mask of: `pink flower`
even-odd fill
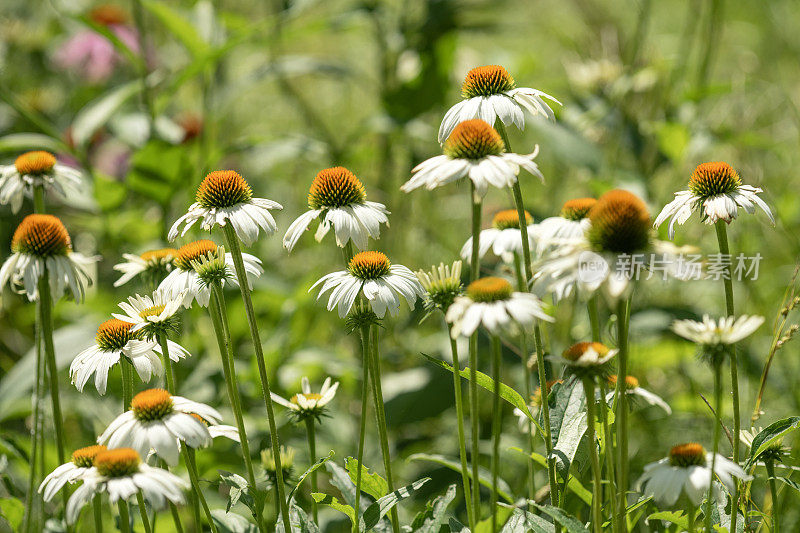
[[[108,79],[118,64],[122,62],[122,57],[115,49],[113,44],[104,36],[91,30],[86,30],[75,34],[64,43],[54,56],[54,61],[57,66],[65,70],[73,71],[91,83],[99,83]],[[140,50],[136,30],[123,24],[112,24],[107,27],[132,51],[138,54]]]

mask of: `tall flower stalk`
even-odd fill
[[[602,478],[595,431],[596,413],[595,382],[593,377],[584,377],[582,380],[586,399],[587,417],[587,439],[589,444],[593,482],[592,515],[593,532],[600,533],[602,529]],[[605,398],[601,396],[601,402],[605,402]]]
[[[627,531],[627,498],[628,476],[628,399],[626,391],[626,384],[628,357],[628,330],[631,298],[624,299],[620,298],[617,303],[617,333],[618,351],[617,381],[615,389],[614,409],[617,444],[616,464],[617,468],[617,526],[623,531]]]
[[[492,520],[492,533],[498,532],[498,519],[497,514],[498,492],[499,466],[500,460],[499,447],[502,428],[502,406],[500,393],[502,349],[501,342],[499,336],[493,335],[491,340],[492,348],[492,368],[493,390],[492,419],[492,450],[491,473],[492,482],[490,503]]]
[[[469,367],[470,371],[469,390],[471,434],[471,453],[470,457],[472,469],[472,491],[474,520],[476,524],[480,520],[481,512],[480,489],[480,468],[479,425],[480,419],[479,412],[477,374],[478,358],[478,334],[476,330],[469,338],[468,345]],[[471,183],[470,201],[472,214],[472,252],[470,260],[470,283],[475,282],[480,276],[480,236],[482,221],[482,201],[476,197],[475,185]]]
[[[356,519],[353,525],[353,533],[359,533],[361,512],[360,503],[362,480],[363,460],[366,430],[366,414],[369,395],[370,352],[369,339],[369,326],[362,325],[360,331],[362,359],[361,402],[359,418],[359,437],[357,451],[357,456],[358,468],[356,474],[355,515]]]

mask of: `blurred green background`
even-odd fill
[[[731,226],[732,251],[762,255],[759,279],[735,284],[738,312],[764,315],[768,320],[740,353],[743,427],[747,427],[785,289],[790,282],[798,251],[800,136],[800,5],[794,0],[606,0],[515,1],[451,0],[357,1],[333,0],[142,1],[146,56],[120,51],[110,74],[99,81],[63,67],[62,51],[76,34],[110,31],[91,17],[92,2],[4,0],[0,9],[0,163],[10,164],[21,151],[43,147],[83,165],[94,184],[93,193],[51,206],[67,225],[78,251],[102,255],[87,304],[58,303],[56,345],[64,370],[59,377],[72,447],[87,446],[119,410],[119,377],[115,374],[104,398],[89,385],[81,395],[69,385],[66,369],[73,356],[92,343],[95,329],[127,295],[144,290],[136,281],[115,290],[113,267],[123,255],[163,247],[166,230],[192,201],[195,187],[208,170],[230,168],[241,172],[258,195],[280,201],[279,232],[246,250],[262,258],[266,270],[253,295],[276,392],[291,396],[305,374],[316,389],[327,375],[343,383],[319,434],[318,451],[336,450],[338,462],[355,453],[359,370],[357,338],[343,334],[343,323],[307,292],[316,279],[343,266],[330,236],[320,245],[308,233],[289,256],[281,246],[281,234],[306,207],[307,189],[319,169],[345,165],[365,183],[369,199],[385,203],[393,214],[375,247],[413,270],[455,259],[469,232],[469,194],[463,185],[405,195],[398,190],[416,163],[440,153],[435,136],[443,113],[460,99],[460,83],[469,68],[486,64],[504,64],[520,86],[541,89],[561,100],[555,124],[527,116],[525,132],[510,131],[514,151],[527,153],[538,143],[545,186],[527,174],[521,177],[527,207],[537,220],[557,214],[563,201],[620,187],[636,190],[656,214],[701,161],[724,160],[732,164],[748,184],[762,187],[779,223],[772,229],[764,216],[743,216]],[[632,475],[687,438],[710,445],[713,420],[700,395],[710,395],[711,372],[696,361],[693,347],[667,332],[672,319],[724,312],[722,285],[709,281],[680,283],[652,280],[637,287],[632,316],[632,374],[674,407],[669,419],[655,407],[636,412],[632,421]],[[439,494],[458,477],[454,471],[404,459],[419,451],[457,457],[451,376],[425,362],[420,351],[449,360],[449,346],[439,316],[418,324],[424,313],[420,306],[386,322],[381,343],[388,417],[400,481],[432,476],[422,495]],[[6,496],[18,496],[26,483],[34,309],[6,288],[0,310],[0,442]],[[178,368],[179,393],[219,406],[231,421],[209,318],[200,308],[187,312],[180,341],[194,356]],[[264,446],[268,440],[255,363],[238,292],[227,293],[251,435]],[[799,410],[797,346],[789,342],[776,354],[763,401],[759,427]],[[554,353],[590,333],[583,308],[568,301],[558,306],[559,323],[548,331]],[[237,471],[235,447],[223,441],[197,455],[205,478],[215,479],[217,467]],[[678,231],[676,242],[716,252],[714,232],[695,217]],[[307,468],[304,432],[282,413],[281,438],[297,450],[295,473]],[[524,484],[524,457],[505,451],[502,476],[521,495]],[[0,258],[6,258],[13,228],[31,208],[27,203],[19,215],[0,208]],[[519,354],[506,351],[505,381],[523,391]],[[486,198],[484,217],[512,206],[510,196],[494,190]],[[524,442],[507,407],[504,449]],[[798,523],[797,499],[784,487],[785,524]],[[380,466],[377,438],[369,437],[366,464]],[[340,515],[325,509],[322,520],[331,528],[345,527]],[[487,394],[482,403],[487,450],[491,403]],[[130,3],[123,2],[124,25],[134,26]],[[148,136],[147,114],[157,117],[155,134]],[[588,511],[575,500],[567,506],[585,518]],[[410,504],[400,512],[409,519],[421,504]],[[756,483],[754,501],[761,504],[764,486]],[[55,449],[47,449],[48,464],[55,467]]]

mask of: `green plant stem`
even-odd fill
[[[166,334],[162,332],[163,333],[158,334],[158,341],[162,351],[163,364],[165,369],[165,384],[168,392],[174,395],[176,391],[175,383],[172,366],[172,362],[169,355],[169,348]]]
[[[714,407],[715,415],[714,428],[713,449],[708,493],[706,500],[705,525],[706,533],[712,533],[712,515],[711,511],[714,498],[714,483],[717,455],[719,452],[719,440],[721,432],[721,426],[722,392],[721,375],[722,365],[721,361],[714,361],[713,366],[714,394]]]
[[[587,302],[587,309],[591,328],[592,340],[594,342],[601,342],[601,330],[599,321],[599,317],[597,301],[597,295],[593,294]]]
[[[475,526],[475,522],[472,499],[471,499],[469,475],[464,424],[464,413],[462,397],[462,387],[461,378],[459,374],[461,367],[459,360],[457,341],[449,334],[449,328],[447,328],[450,341],[452,358],[455,372],[453,372],[454,384],[454,396],[457,415],[457,423],[459,443],[459,451],[461,466],[461,472],[464,495],[470,531],[474,531]]]
[[[142,87],[141,92],[142,102],[148,117],[148,123],[149,133],[151,136],[154,130],[155,117],[155,113],[152,96],[150,92],[150,88],[147,81],[148,74],[146,57],[147,51],[147,33],[144,18],[144,12],[142,0],[132,0],[133,7],[132,12],[137,32],[139,48],[142,55],[142,61],[137,62]]]
[[[359,437],[357,453],[357,458],[358,466],[356,474],[355,515],[356,519],[353,525],[353,533],[359,533],[360,521],[360,502],[362,478],[363,459],[366,429],[366,415],[368,398],[370,357],[369,338],[369,327],[363,325],[360,330],[361,336],[362,358],[361,406],[359,417]]]
[[[615,391],[615,421],[617,436],[617,455],[616,459],[617,469],[617,510],[619,514],[617,524],[621,531],[627,531],[627,497],[628,475],[628,400],[625,388],[627,374],[628,352],[628,325],[630,306],[630,299],[620,299],[617,304],[617,321],[618,353],[617,358],[618,362],[617,381]]]
[[[123,499],[119,499],[118,501],[119,521],[119,525],[121,533],[131,533],[129,512],[127,502]]]
[[[526,398],[529,402],[532,396],[531,371],[529,364],[529,355],[527,343],[527,337],[524,331],[520,334],[520,350],[522,354],[523,372]],[[519,292],[527,292],[527,285],[521,262],[520,254],[514,252],[514,265],[518,288]],[[528,498],[529,502],[535,499],[535,479],[534,462],[530,460],[527,462],[528,472],[527,482],[528,488]],[[529,456],[534,453],[535,443],[533,429],[533,422],[528,419],[527,426],[527,434],[528,452]],[[529,503],[529,508],[533,506]]]
[[[274,413],[268,376],[257,322],[250,292],[250,288],[238,239],[229,219],[227,224],[223,226],[226,244],[231,253],[241,294],[244,304],[251,337],[254,347],[261,385],[261,391],[266,408],[270,434],[271,445],[275,462],[277,483],[276,484],[277,495],[280,501],[280,506],[285,533],[291,533],[291,524],[288,506],[286,499],[282,467],[280,456],[280,445]]]
[[[309,466],[315,464],[316,460],[315,422],[313,417],[307,417],[305,421],[309,450]],[[311,484],[312,492],[314,493],[318,492],[317,485],[317,475],[316,470],[311,473]],[[312,512],[314,523],[318,525],[318,507],[316,501],[312,501]]]
[[[600,401],[601,411],[601,416],[603,427],[603,436],[605,444],[604,449],[604,457],[610,488],[611,522],[613,531],[617,531],[617,512],[615,472],[613,457],[612,435],[608,423],[608,407],[606,399],[607,395],[607,391],[605,381],[601,378],[600,383],[601,403]]]
[[[382,392],[380,362],[378,344],[378,325],[372,325],[370,329],[371,367],[373,400],[378,421],[378,425],[379,439],[383,458],[386,480],[389,493],[394,492],[394,486],[391,465],[391,458],[388,440],[388,431],[383,397]],[[390,510],[393,533],[400,533],[399,519],[396,506]]]
[[[122,382],[123,412],[129,410],[133,396],[133,382],[134,378],[133,375],[134,369],[130,360],[125,357],[121,357],[120,359]]]
[[[136,495],[137,502],[143,526],[145,533],[152,533],[152,529],[150,524],[144,499],[141,490]]]
[[[30,474],[24,512],[25,522],[25,531],[30,533],[34,516],[34,507],[38,507],[39,493],[36,489],[37,475],[37,466],[39,466],[39,449],[42,437],[41,408],[43,391],[44,361],[42,346],[41,325],[37,324],[35,328],[35,375],[32,420],[30,462]],[[38,300],[35,304],[37,316],[40,316]]]
[[[766,459],[765,462],[766,472],[767,472],[771,498],[771,511],[772,533],[779,533],[780,529],[779,516],[779,503],[776,482],[774,467],[774,461],[771,459]]]
[[[491,500],[492,532],[496,533],[498,529],[497,515],[499,464],[499,449],[502,426],[502,408],[500,392],[500,373],[502,354],[502,350],[500,338],[496,335],[492,335],[492,351],[493,395],[492,418],[492,460],[491,465],[492,485]]]
[[[595,408],[595,387],[594,378],[583,378],[583,385],[586,399],[587,413],[587,439],[589,444],[591,464],[593,479],[592,515],[593,529],[594,533],[600,533],[602,530],[602,481],[595,429],[596,417]],[[605,398],[601,398],[601,402],[605,403]]]
[[[177,533],[183,533],[183,527],[181,522],[180,515],[178,509],[176,505],[170,501],[168,502],[170,511],[175,527]],[[153,529],[155,529],[155,516],[154,518]]]
[[[472,491],[474,521],[476,525],[480,520],[481,512],[480,489],[480,470],[479,427],[480,419],[478,401],[477,368],[478,362],[478,335],[476,331],[469,339],[469,365],[470,371],[469,394],[470,407],[471,441]],[[470,181],[470,201],[472,216],[471,228],[472,238],[472,249],[470,265],[470,282],[477,280],[480,274],[480,235],[482,212],[482,202],[475,199],[475,186]]]
[[[732,398],[733,424],[733,462],[739,465],[740,455],[740,442],[739,437],[741,429],[740,408],[738,378],[738,367],[737,352],[735,344],[731,344],[728,349],[730,360],[730,371]],[[728,316],[734,316],[735,312],[732,280],[729,266],[726,274],[723,278],[726,306],[726,312]],[[718,220],[715,225],[720,254],[730,257],[726,223],[722,220]],[[734,491],[731,498],[734,504],[731,516],[731,531],[736,531],[739,505],[739,484],[738,479],[734,477]]]
[[[556,477],[555,463],[555,459],[553,455],[553,447],[549,408],[549,392],[547,386],[545,363],[545,354],[541,332],[538,323],[534,323],[534,340],[536,348],[537,367],[541,397],[541,405],[543,421],[544,438],[547,455],[548,476],[550,487],[550,496],[552,505],[557,506],[559,499],[559,489]],[[556,533],[560,530],[559,524],[554,524]]]
[[[211,513],[199,482],[199,476],[196,463],[194,450],[184,444],[182,447],[182,451],[192,485],[211,529],[212,533],[218,533],[217,527],[212,517]],[[198,517],[197,525],[198,531],[201,526]]]
[[[33,205],[34,213],[38,214],[42,214],[46,213],[45,202],[44,196],[45,196],[44,188],[42,185],[38,185],[33,188]]]
[[[94,496],[93,501],[93,513],[94,527],[95,533],[102,533],[103,529],[102,520],[102,507],[101,498],[99,494]]]
[[[695,533],[695,518],[696,510],[694,507],[690,507],[687,511],[687,528],[689,533]]]

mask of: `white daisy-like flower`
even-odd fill
[[[726,162],[709,162],[698,165],[689,180],[687,190],[677,192],[673,201],[666,205],[655,220],[654,226],[657,228],[668,219],[671,219],[668,228],[669,239],[674,237],[676,223],[682,225],[686,222],[693,212],[697,211],[701,213],[701,220],[708,224],[715,224],[719,219],[729,223],[737,217],[739,208],[744,209],[746,213],[754,214],[756,205],[763,210],[774,226],[775,220],[769,207],[758,195],[764,191],[760,188],[742,184],[741,176]]]
[[[203,180],[197,190],[195,203],[190,206],[188,212],[177,220],[171,228],[168,237],[171,242],[178,236],[181,224],[182,226],[181,237],[197,222],[202,220],[201,227],[205,230],[210,230],[216,225],[225,226],[229,221],[238,237],[246,246],[251,244],[257,239],[260,229],[269,235],[277,229],[276,222],[268,210],[275,209],[282,209],[281,205],[271,200],[262,198],[254,198],[250,186],[239,173],[231,170],[210,172]]]
[[[114,286],[118,287],[123,285],[138,275],[143,274],[150,277],[155,284],[161,281],[169,272],[172,269],[173,261],[177,254],[177,250],[173,248],[164,248],[162,249],[150,250],[139,255],[124,253],[123,258],[127,261],[114,265],[114,270],[121,272],[122,276],[118,280],[114,282]]]
[[[238,428],[234,426],[222,424],[215,424],[195,413],[191,413],[193,417],[202,422],[206,425],[212,439],[215,439],[219,437],[223,437],[237,442],[241,442]]]
[[[627,375],[625,382],[625,391],[628,396],[634,398],[640,398],[650,405],[659,407],[664,410],[667,414],[671,414],[672,410],[665,400],[654,393],[647,390],[640,386],[639,381],[636,377]],[[611,402],[614,398],[617,379],[617,375],[609,375],[608,382],[611,389],[606,396],[606,401]]]
[[[554,356],[553,358],[575,369],[582,368],[589,368],[602,366],[614,357],[618,353],[618,349],[611,349],[599,342],[579,342],[567,348],[560,356]]]
[[[518,213],[515,208],[498,212],[493,219],[491,228],[481,231],[479,240],[480,244],[479,254],[482,258],[490,248],[496,256],[508,263],[512,262],[515,254],[521,254],[523,250],[522,245],[522,234],[520,229]],[[528,233],[529,249],[534,247],[537,229],[537,225],[533,223],[533,217],[525,210],[525,216]],[[472,252],[472,237],[470,237],[461,249],[460,254],[463,259],[470,261]]]
[[[400,189],[407,193],[421,187],[431,190],[464,178],[469,178],[475,187],[475,201],[479,201],[486,193],[490,185],[500,188],[511,187],[516,181],[521,168],[544,180],[534,159],[538,153],[538,145],[531,154],[523,155],[506,152],[503,140],[490,124],[479,119],[459,123],[444,143],[443,155],[433,157],[417,165],[413,170],[414,175]]]
[[[514,292],[510,283],[505,279],[494,277],[486,277],[476,280],[467,286],[465,295],[457,297],[445,315],[446,321],[451,324],[451,334],[454,339],[460,336],[469,337],[482,325],[491,334],[498,335],[518,327],[526,327],[538,319],[551,322],[555,320],[544,311],[542,302],[535,295],[528,293]]]
[[[536,225],[536,238],[539,254],[544,253],[548,249],[580,240],[586,233],[591,225],[588,216],[590,210],[598,201],[593,198],[577,198],[565,202],[559,216],[545,218]]]
[[[649,214],[644,203],[632,193],[622,190],[613,190],[603,195],[589,214],[590,227],[582,238],[571,241],[566,241],[549,251],[534,268],[534,291],[538,294],[551,294],[555,301],[565,298],[577,291],[580,296],[589,296],[602,288],[611,299],[619,299],[628,289],[632,281],[653,276],[662,280],[667,278],[686,279],[699,273],[692,271],[692,265],[683,260],[683,254],[694,249],[690,247],[682,248],[652,238]]]
[[[46,190],[55,192],[63,198],[69,190],[78,191],[84,186],[81,172],[71,167],[58,163],[54,155],[45,151],[31,151],[18,156],[13,165],[0,166],[0,204],[10,204],[13,212],[18,212],[26,195],[31,196],[34,188],[41,186]]]
[[[37,301],[39,293],[38,286],[40,278],[47,273],[51,295],[54,301],[60,299],[68,289],[71,296],[78,302],[82,302],[85,295],[85,286],[92,282],[87,270],[100,258],[86,256],[72,251],[71,239],[62,222],[55,215],[33,214],[25,217],[15,231],[11,243],[12,254],[0,268],[0,289],[9,283],[14,290],[25,294],[29,301]]]
[[[532,88],[517,88],[514,80],[504,67],[497,65],[489,65],[473,68],[466,76],[462,86],[462,95],[464,100],[450,108],[444,117],[439,130],[438,138],[440,143],[444,142],[459,123],[477,118],[493,125],[498,117],[505,126],[515,124],[520,130],[524,129],[524,109],[534,116],[542,115],[554,121],[554,113],[544,99],[548,99],[560,105],[560,102],[548,94]]]
[[[184,293],[183,306],[189,308],[195,300],[201,307],[208,307],[211,293],[211,288],[202,283],[200,277],[194,267],[202,258],[216,257],[221,249],[216,243],[210,240],[200,240],[186,244],[179,249],[173,262],[175,267],[160,284],[158,288],[166,293],[172,298]],[[251,254],[242,253],[247,279],[252,291],[252,282],[264,272],[260,260]],[[225,253],[224,262],[231,274],[235,271],[231,253]],[[228,283],[237,286],[236,276],[230,275],[220,281],[224,284]]]
[[[178,396],[174,396],[163,389],[147,389],[133,397],[130,410],[118,416],[98,438],[98,443],[106,445],[110,448],[131,447],[144,457],[152,450],[171,467],[177,464],[180,452],[180,441],[185,442],[188,447],[197,448],[209,445],[212,439],[206,421],[216,425],[222,418],[219,412],[207,405]]]
[[[148,382],[154,373],[157,377],[163,375],[162,353],[161,348],[155,340],[144,339],[138,332],[134,332],[132,323],[113,318],[99,325],[95,339],[96,343],[78,354],[70,365],[70,380],[81,392],[91,376],[95,375],[95,386],[100,395],[105,394],[110,368],[119,363],[121,356],[129,359],[143,382]],[[183,347],[168,339],[169,356],[171,360],[176,362],[190,355]]]
[[[303,420],[310,417],[318,419],[322,416],[325,410],[325,406],[333,400],[339,385],[339,381],[331,385],[331,377],[325,379],[319,393],[312,392],[308,378],[304,376],[301,381],[301,392],[294,395],[288,400],[272,392],[271,397],[273,401],[289,409],[298,420]]]
[[[72,484],[80,481],[83,477],[92,467],[95,456],[99,453],[108,450],[104,445],[94,445],[86,447],[73,451],[70,461],[57,467],[54,471],[47,475],[38,488],[38,492],[43,494],[44,501],[49,502],[60,491],[62,487],[68,483]]]
[[[714,320],[708,315],[704,315],[702,321],[686,320],[676,320],[672,326],[672,331],[682,337],[704,347],[710,347],[735,344],[755,332],[764,323],[764,318],[760,316],[753,316],[743,315],[737,318],[733,316],[724,317]]]
[[[122,302],[118,304],[125,314],[112,313],[113,318],[132,324],[131,333],[141,332],[144,337],[150,339],[159,334],[175,329],[175,316],[182,306],[187,290],[173,296],[164,290],[158,289],[149,296],[141,296],[137,294],[128,298],[128,302]]]
[[[673,447],[667,457],[644,467],[644,472],[637,482],[640,491],[647,495],[651,495],[659,503],[666,506],[673,506],[683,494],[696,507],[701,503],[708,492],[712,474],[711,467],[714,460],[714,473],[721,483],[732,493],[735,489],[734,476],[748,482],[751,478],[737,464],[717,453],[715,462],[713,453],[707,452],[699,443],[688,443]],[[715,498],[720,499],[721,495],[715,484]]]
[[[321,220],[314,238],[319,242],[333,227],[337,245],[342,248],[350,241],[361,251],[367,248],[369,238],[378,239],[380,235],[380,225],[384,224],[388,227],[388,218],[389,212],[383,204],[366,200],[366,192],[362,183],[354,174],[344,167],[335,167],[321,170],[315,178],[309,190],[308,199],[309,210],[292,222],[283,239],[283,245],[290,253],[311,222],[317,219]]]
[[[397,316],[402,298],[406,300],[409,307],[413,308],[415,301],[425,293],[415,274],[404,265],[392,265],[386,255],[375,251],[365,251],[357,254],[351,259],[346,270],[334,272],[323,277],[312,286],[309,292],[321,284],[318,299],[331,290],[327,306],[329,311],[337,307],[339,316],[343,318],[348,314],[358,295],[362,294],[367,299],[374,314],[379,318],[383,318],[388,310],[390,316]]]
[[[190,487],[184,480],[164,469],[149,466],[141,460],[141,456],[135,450],[128,448],[120,448],[98,453],[94,460],[94,466],[87,471],[83,477],[83,484],[73,493],[68,502],[66,510],[66,518],[69,525],[76,522],[83,507],[98,494],[107,494],[111,505],[120,500],[127,501],[141,491],[143,498],[155,508],[162,508],[167,500],[179,506],[184,503],[183,492]]]

